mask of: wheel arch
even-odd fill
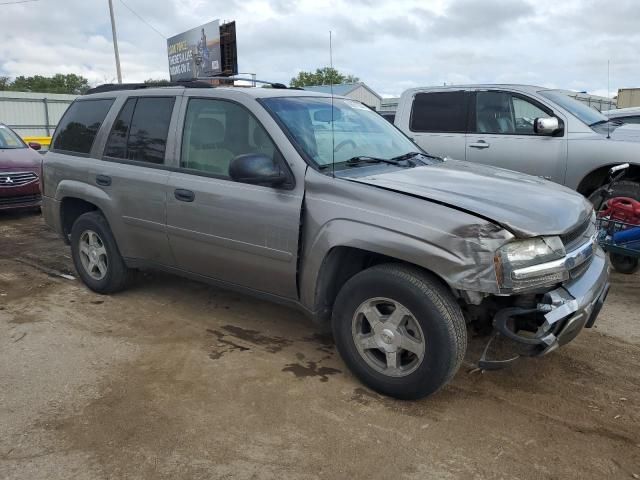
[[[450,289],[448,283],[437,273],[424,267],[395,256],[392,256],[369,249],[365,249],[346,245],[339,245],[331,248],[324,257],[315,284],[314,307],[314,319],[320,322],[330,321],[332,309],[339,292],[346,282],[358,273],[376,265],[391,263],[412,266],[431,274],[441,282],[444,287]]]
[[[72,225],[79,216],[90,211],[98,211],[106,218],[109,223],[109,216],[108,207],[111,203],[111,200],[107,193],[97,187],[81,182],[71,180],[61,181],[58,186],[55,197],[60,203],[59,213],[60,219],[60,224],[64,241],[68,243]]]
[[[584,196],[588,197],[596,190],[604,184],[608,176],[608,173],[611,167],[620,164],[618,163],[612,163],[596,168],[583,177],[576,190]],[[636,182],[640,182],[640,165],[634,164],[630,164],[628,171],[623,179]]]

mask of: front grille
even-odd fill
[[[35,181],[38,179],[38,175],[33,172],[12,172],[6,173],[0,172],[0,187],[19,187]]]
[[[591,217],[589,217],[577,227],[569,232],[565,234],[560,236],[563,243],[567,252],[569,252],[573,250],[577,247],[584,243],[584,238],[590,236],[592,227],[592,221]]]
[[[0,197],[0,207],[5,206],[36,203],[41,200],[41,195],[37,194],[32,195],[15,196],[7,197]]]
[[[581,264],[579,266],[575,267],[569,271],[570,277],[571,279],[575,279],[582,275],[589,267],[593,259],[593,255],[591,257]]]

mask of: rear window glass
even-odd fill
[[[418,132],[441,132],[462,133],[466,133],[467,115],[467,96],[465,91],[457,91],[455,92],[443,92],[421,93],[416,94],[413,104],[410,125],[411,131]]]
[[[168,131],[175,99],[174,97],[141,97],[137,99],[131,98],[126,102],[115,121],[105,149],[105,156],[158,164],[162,164],[164,160]]]
[[[97,100],[84,100],[74,102],[68,109],[59,123],[53,144],[53,149],[84,154],[89,154],[94,141],[100,127],[115,99],[99,99]]]

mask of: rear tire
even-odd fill
[[[640,184],[632,181],[621,181],[612,186],[612,194],[610,198],[617,197],[628,197],[638,201],[640,201]],[[606,188],[606,185],[595,190],[588,198],[589,200],[599,211],[603,205],[597,205],[601,200],[601,196]]]
[[[115,293],[124,289],[129,281],[132,273],[126,266],[119,252],[115,239],[105,218],[100,212],[92,211],[79,216],[74,223],[71,230],[71,245],[72,257],[76,271],[85,285],[96,293],[105,294]]]
[[[467,341],[466,325],[461,311],[452,294],[436,277],[415,267],[396,264],[383,264],[362,271],[347,281],[338,294],[333,310],[332,327],[337,348],[348,367],[365,385],[380,393],[401,399],[416,399],[435,393],[453,377],[463,360]]]
[[[616,271],[623,274],[632,274],[636,272],[640,269],[640,262],[638,258],[623,255],[615,253],[610,253],[609,257],[611,262],[611,264]]]

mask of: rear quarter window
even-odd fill
[[[132,97],[127,100],[113,125],[104,153],[106,157],[117,158],[148,163],[163,164],[170,122],[175,101],[175,97]]]
[[[115,99],[97,99],[95,100],[82,100],[74,102],[66,112],[58,125],[53,143],[52,150],[82,154],[89,154],[96,136],[110,108]]]
[[[410,123],[410,130],[414,132],[435,132],[466,133],[467,120],[468,98],[465,91],[454,91],[452,92],[437,92],[419,93],[415,95],[412,108]]]

